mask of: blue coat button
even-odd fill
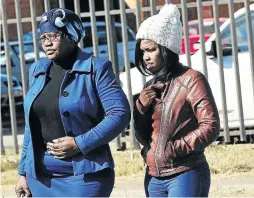
[[[62,94],[62,96],[66,97],[70,94],[66,91],[63,91]]]
[[[62,114],[66,117],[70,116],[70,113],[67,111],[66,111]]]

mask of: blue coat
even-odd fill
[[[60,90],[59,101],[59,108],[62,121],[66,135],[75,137],[75,141],[82,153],[72,157],[74,175],[77,175],[94,172],[107,168],[113,168],[114,164],[108,143],[124,130],[130,121],[130,108],[126,96],[117,82],[111,66],[111,62],[103,60],[99,58],[91,56],[79,49],[77,58],[71,71],[65,74]],[[36,178],[35,158],[36,148],[36,144],[34,140],[36,135],[36,131],[32,131],[30,123],[32,120],[30,113],[31,107],[35,99],[43,88],[46,81],[46,75],[50,68],[52,62],[47,58],[43,58],[31,65],[29,73],[29,89],[24,102],[24,107],[26,123],[24,135],[23,148],[18,171],[20,175],[31,174],[32,177]],[[70,113],[66,118],[63,113],[67,111]]]

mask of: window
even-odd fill
[[[203,30],[204,34],[213,34],[215,31],[214,21],[204,21],[203,24]],[[197,21],[197,23],[189,25],[188,24],[189,31],[189,35],[198,35],[200,34],[199,29],[199,24]],[[223,21],[219,21],[219,27],[225,22]],[[184,36],[184,29],[182,29],[182,36]]]
[[[6,68],[6,61],[5,50],[4,46],[1,46],[0,57],[0,62],[1,68]],[[12,68],[14,65],[12,58],[11,60],[11,55],[10,58]]]
[[[107,35],[106,26],[97,26],[97,32],[98,44],[101,45],[107,45]],[[86,36],[85,37],[83,40],[84,47],[92,47],[93,45],[92,40],[92,36],[91,27],[85,27]],[[117,26],[116,27],[116,32],[117,42],[122,42],[122,32],[121,27]],[[128,37],[128,41],[132,41],[136,39],[132,35],[129,30],[127,30]]]
[[[30,64],[34,62],[35,62],[35,57],[36,59],[35,55],[33,43],[24,43],[24,49],[23,47],[24,53],[25,63]],[[13,45],[13,49],[16,54],[20,57],[19,45],[18,44],[14,46]],[[40,48],[39,50],[39,56],[42,57],[42,55],[40,51]]]
[[[122,28],[120,27],[116,27],[117,41],[118,42],[123,42],[122,37]],[[135,40],[135,39],[131,33],[130,32],[128,28],[127,31],[128,41],[132,41]]]
[[[247,31],[246,16],[244,15],[243,14],[240,18],[236,19],[235,26],[236,24],[236,37],[238,46],[246,45],[248,44],[247,35]],[[228,26],[228,27],[222,34],[222,42],[223,46],[233,45],[232,44],[232,36],[230,28],[230,26]],[[252,29],[254,30],[253,26],[254,24],[254,12],[251,12]],[[252,30],[253,35],[254,37],[254,33]]]
[[[106,27],[104,26],[97,26],[97,32],[98,44],[101,45],[105,45],[107,44],[107,40]],[[84,47],[92,47],[93,45],[92,38],[92,34],[91,27],[85,27],[85,31],[86,35],[84,39],[83,40]]]

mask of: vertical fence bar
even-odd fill
[[[247,32],[249,54],[250,56],[251,73],[252,81],[252,85],[253,97],[253,101],[254,99],[254,45],[253,38],[254,32],[252,32],[253,29],[252,24],[253,26],[251,19],[250,4],[249,0],[245,0],[245,4],[246,16]]]
[[[14,102],[14,98],[12,90],[13,90],[12,77],[12,68],[10,58],[10,53],[8,41],[8,31],[7,18],[6,7],[6,3],[4,0],[0,0],[1,2],[2,22],[3,32],[4,46],[5,48],[6,64],[7,79],[8,87],[9,105],[10,109],[11,127],[14,143],[15,152],[18,154],[19,151],[18,148],[17,131],[16,114]]]
[[[93,49],[93,53],[95,56],[99,56],[98,45],[97,28],[96,24],[95,7],[94,0],[89,0],[89,8],[90,12],[91,28],[92,35]]]
[[[136,25],[137,31],[141,23],[141,12],[142,14],[141,9],[140,0],[136,0]],[[146,80],[145,76],[143,76],[140,72],[140,74],[142,81],[142,86],[143,88],[146,82]]]
[[[39,60],[39,52],[37,38],[37,27],[36,12],[36,1],[34,0],[30,0],[30,9],[31,17],[32,25],[33,39],[34,49],[35,57],[36,61]]]
[[[224,136],[224,140],[226,143],[230,142],[230,137],[228,123],[227,106],[225,88],[224,72],[223,67],[223,60],[221,46],[221,37],[219,23],[218,24],[219,19],[218,2],[218,0],[213,0],[213,14],[215,19],[215,23],[216,41],[217,45],[216,46],[217,55],[219,66],[220,87],[221,92],[221,96],[223,113],[223,122]]]
[[[80,0],[74,0],[74,9],[76,14],[80,17]],[[81,40],[78,45],[82,50],[83,48],[83,40]]]
[[[111,30],[112,40],[111,38],[112,46],[112,62],[114,71],[116,75],[117,80],[120,84],[119,71],[119,65],[117,49],[118,48],[117,43],[116,25],[115,24],[115,17],[110,15],[111,25]],[[126,145],[126,143],[122,143],[122,145],[121,144],[121,135],[125,136],[125,131],[123,131],[120,136],[120,133],[115,140],[116,142],[116,146],[118,151],[121,150],[126,149]],[[110,9],[110,10],[114,10],[114,0],[110,0],[110,5],[109,3]]]
[[[110,9],[109,0],[104,0],[104,4],[105,16],[106,26],[107,36],[107,40],[108,50],[109,60],[113,61],[112,60],[112,47],[113,49],[112,42],[113,44],[112,39],[112,38],[111,34],[112,36],[111,29],[112,25],[111,24],[110,13]]]
[[[232,41],[232,45],[233,47],[232,51],[234,68],[233,68],[235,73],[236,79],[235,84],[236,82],[236,88],[237,94],[236,92],[237,97],[237,101],[240,125],[240,140],[242,141],[246,141],[246,133],[244,123],[244,119],[242,101],[242,97],[241,90],[239,69],[238,54],[238,49],[236,36],[236,28],[234,16],[234,5],[233,0],[229,0],[228,2],[229,14],[231,21],[230,26],[231,32],[232,38],[231,36]]]
[[[185,48],[187,63],[190,68],[191,66],[190,49],[189,40],[189,36],[188,19],[188,12],[187,7],[186,3],[187,4],[186,0],[181,0],[182,14],[183,23],[184,31],[184,38]]]
[[[27,92],[27,70],[25,62],[24,53],[23,33],[23,31],[21,19],[21,15],[20,2],[19,0],[15,0],[15,7],[17,23],[17,28],[18,36],[19,46],[20,64],[22,84],[23,93],[23,97],[24,99]]]
[[[131,83],[130,64],[129,58],[128,41],[127,29],[126,20],[125,6],[125,2],[124,0],[120,0],[120,8],[121,16],[122,32],[123,44],[124,60],[126,77],[127,83],[127,87],[128,93],[127,93],[131,109],[131,112],[133,112],[133,100]],[[133,149],[139,149],[140,147],[135,137],[135,131],[134,127],[133,114],[131,116],[130,129],[130,133],[132,137],[132,143]]]
[[[117,52],[117,42],[115,26],[115,21],[113,17],[111,17],[110,12],[110,11],[113,6],[113,1],[111,0],[104,0],[105,19],[106,23],[107,38],[107,42],[108,50],[109,60],[111,60],[114,72],[116,75],[117,81],[120,82],[119,75],[119,68]],[[115,139],[116,143],[117,150],[121,150],[121,144],[120,135]]]
[[[45,12],[49,11],[50,9],[50,5],[49,1],[51,0],[44,0],[44,4]]]
[[[0,128],[1,142],[1,155],[5,155],[5,149],[4,144],[3,141],[4,143],[3,138],[3,129],[2,125],[3,127],[2,122],[2,116],[0,119]]]
[[[155,15],[156,13],[156,5],[154,0],[150,0],[150,1],[151,15]]]
[[[119,73],[118,62],[116,64],[116,61],[118,61],[117,56],[117,54],[115,53],[117,49],[116,40],[115,36],[116,36],[115,32],[113,32],[115,29],[115,24],[113,25],[114,20],[111,20],[110,11],[110,3],[113,3],[106,0],[104,0],[105,17],[106,25],[107,37],[107,41],[108,49],[109,59],[112,63],[114,71],[119,82],[119,77],[117,74]]]
[[[114,16],[111,16],[109,11],[109,18],[111,26],[110,25],[110,30],[111,31],[107,30],[108,34],[111,38],[110,40],[112,48],[111,49],[112,57],[111,61],[112,61],[113,68],[117,78],[118,82],[120,82],[119,75],[119,66],[117,50],[117,42],[116,29],[115,20]],[[114,8],[114,0],[110,0],[109,3],[109,10],[115,9]]]
[[[140,0],[136,0],[136,14],[135,12],[136,16],[136,25],[137,31],[141,23],[141,7]]]
[[[205,42],[204,36],[203,19],[203,13],[202,0],[197,0],[197,10],[198,14],[199,28],[200,42],[202,58],[203,69],[203,73],[208,80],[207,64],[206,59]]]
[[[65,8],[65,1],[63,0],[59,0],[59,7],[61,8]]]

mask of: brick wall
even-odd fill
[[[16,18],[15,8],[15,4],[14,0],[6,0],[7,14],[7,18],[10,19]],[[26,17],[30,17],[30,0],[21,0],[20,3],[22,18]],[[17,40],[17,25],[15,24],[9,24],[8,26],[9,40]],[[135,32],[136,28],[136,22],[135,15],[133,14],[127,14],[127,23]],[[44,11],[44,1],[42,0],[35,0],[36,4],[36,12],[37,16],[41,16],[41,15]],[[220,5],[219,10],[220,17],[229,17],[228,10],[228,5]],[[197,19],[197,12],[196,8],[188,8],[188,20]],[[31,31],[32,27],[31,26],[31,22],[26,22],[28,23],[23,23],[23,33],[27,33],[27,32]],[[131,8],[135,8],[136,6],[136,0],[125,0],[126,4],[126,7]],[[211,15],[212,18],[212,7],[210,6],[204,10],[207,16]],[[238,3],[236,4],[235,5],[235,11],[245,6],[244,5],[243,3]],[[149,0],[140,0],[141,4],[141,6],[147,6],[148,3],[149,5]],[[156,0],[156,5],[163,5],[165,2],[165,0]],[[56,2],[56,0],[51,0],[51,8],[58,6]],[[180,4],[182,0],[171,0],[172,3],[176,4]],[[149,14],[151,13],[142,13],[142,15],[143,19],[151,15]],[[187,2],[196,2],[196,0],[187,0]]]
[[[7,19],[15,19],[16,17],[15,5],[15,1],[13,0],[6,0],[6,5]],[[20,3],[21,14],[22,18],[29,17],[30,17],[30,1],[28,0],[21,0]],[[9,40],[17,40],[17,25],[15,24],[9,24],[8,27]],[[36,14],[37,16],[41,16],[43,14],[44,10],[44,5],[43,0],[36,0]],[[31,26],[31,22],[27,22],[22,24],[23,32],[24,33],[30,32],[32,28]]]
[[[228,6],[229,5],[220,5],[219,8],[219,16],[222,17],[229,17]],[[197,19],[197,12],[196,8],[188,8],[188,19],[190,20]],[[208,16],[213,17],[213,13],[212,6],[209,6],[205,8],[204,13],[205,14]],[[235,12],[241,8],[244,7],[244,3],[235,3],[234,6],[234,12]],[[165,1],[166,0],[156,0],[157,5],[164,5]],[[181,2],[181,0],[171,0],[172,3],[176,4],[180,4]],[[187,0],[188,3],[192,2],[196,2],[196,0]],[[210,0],[206,0],[204,1],[208,1]]]

